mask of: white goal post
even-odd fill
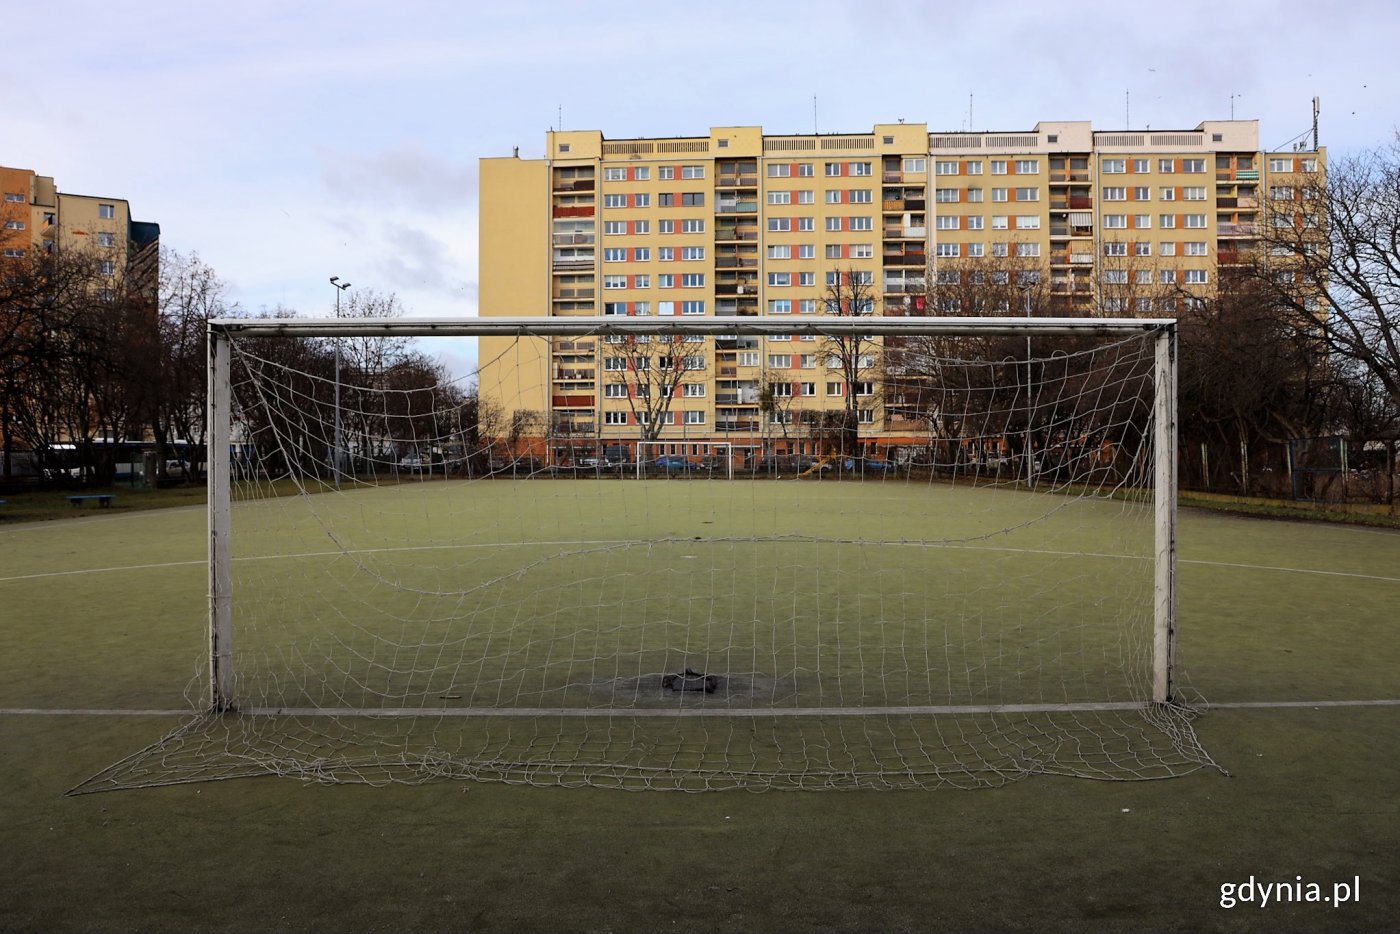
[[[903,539],[894,535],[875,543],[868,530],[862,529],[859,535],[841,534],[840,530],[819,540],[806,533],[790,533],[784,527],[754,537],[755,534],[734,532],[729,538],[716,535],[734,553],[734,561],[750,560],[747,545],[735,545],[734,542],[814,542],[810,553],[839,565],[836,573],[855,575],[855,560],[842,550],[876,544],[887,550],[877,554],[893,554],[895,548],[988,549],[987,541],[998,541],[1007,531],[1049,525],[1071,500],[1082,499],[1086,509],[1098,509],[1109,500],[1138,500],[1145,524],[1150,523],[1151,555],[1140,560],[1151,561],[1150,594],[1142,594],[1146,603],[1150,599],[1150,612],[1144,612],[1144,622],[1150,619],[1150,635],[1142,649],[1147,653],[1142,697],[1126,700],[1114,695],[1100,702],[1085,701],[1068,688],[1056,701],[1056,690],[1037,687],[1033,697],[1023,703],[1021,698],[981,694],[975,689],[962,700],[935,704],[936,692],[914,691],[913,700],[906,704],[891,702],[890,695],[878,691],[869,695],[878,699],[864,707],[862,704],[743,706],[737,700],[727,707],[705,709],[686,697],[678,706],[641,709],[647,705],[602,703],[572,707],[569,704],[552,704],[547,693],[539,694],[546,702],[532,704],[524,697],[493,710],[488,705],[414,704],[395,705],[387,701],[369,709],[342,709],[331,706],[333,713],[350,719],[366,717],[374,720],[396,716],[499,719],[500,717],[573,718],[593,720],[604,715],[643,720],[656,717],[694,717],[706,721],[721,716],[756,717],[773,715],[780,719],[832,717],[838,720],[858,714],[877,717],[997,717],[1038,712],[1052,718],[1066,716],[1101,717],[1125,709],[1149,708],[1149,717],[1174,716],[1169,712],[1183,708],[1176,670],[1176,505],[1177,411],[1176,411],[1176,322],[1169,319],[962,317],[815,317],[795,320],[793,317],[706,317],[706,318],[608,317],[560,317],[561,318],[511,317],[511,318],[446,318],[348,319],[220,319],[209,323],[209,585],[207,716],[303,716],[320,713],[309,708],[285,706],[288,702],[272,702],[272,707],[257,697],[240,696],[239,680],[234,670],[236,650],[239,646],[238,604],[234,596],[234,545],[238,533],[233,527],[239,432],[241,430],[235,423],[235,344],[286,338],[330,339],[392,337],[392,338],[434,338],[435,337],[597,340],[615,334],[643,338],[702,337],[705,341],[729,337],[753,337],[761,340],[780,335],[808,335],[813,341],[839,340],[853,335],[896,346],[914,346],[915,341],[943,342],[955,349],[939,366],[969,369],[973,364],[990,368],[1006,361],[970,361],[956,349],[958,340],[1029,339],[1028,347],[1047,338],[1094,341],[1113,346],[1116,342],[1131,342],[1144,348],[1135,359],[1144,380],[1151,384],[1144,401],[1142,456],[1151,460],[1134,468],[1131,479],[1117,478],[1112,484],[1095,486],[1096,481],[1069,469],[1045,482],[1046,490],[1035,490],[1057,498],[1032,518],[996,519],[1007,524],[991,530],[935,538],[929,532],[928,540],[910,541],[910,533],[902,531]],[[986,484],[1010,491],[996,495],[1030,496],[1038,470],[1050,477],[1049,468],[1041,468],[1042,460],[1048,463],[1052,455],[1050,432],[1046,431],[1043,449],[1036,449],[1031,438],[1031,422],[1026,422],[1023,461],[1027,466],[1016,477],[1003,478],[999,473],[994,485],[979,473],[969,473],[970,481],[962,480],[957,472],[982,470],[977,466],[979,454],[969,446],[969,439],[958,434],[959,430],[967,432],[970,418],[944,419],[939,440],[952,466],[951,483],[968,482],[979,488]],[[846,633],[862,624],[847,624],[847,630],[813,637],[818,644],[834,638],[838,644],[838,669],[848,666],[850,654],[885,653],[893,660],[882,663],[887,670],[898,670],[900,678],[917,681],[921,676],[917,655],[928,656],[956,637],[956,625],[948,623],[949,633],[935,638],[921,635],[900,635],[896,646],[872,643],[843,649]],[[997,653],[993,658],[958,661],[957,681],[988,677],[987,671],[1002,671],[1037,664],[1026,649],[1022,656],[1005,646],[1010,636],[979,631],[967,637],[985,644],[983,651]],[[600,784],[615,784],[625,787],[667,785],[671,780],[657,781],[651,765],[601,765],[580,780]],[[724,764],[702,782],[705,787],[782,785],[773,781],[766,766]],[[819,768],[806,764],[797,771],[828,776],[820,781],[841,787],[845,780],[829,776],[849,773],[863,776],[850,783],[858,787],[873,787],[891,781],[887,767],[881,765],[880,778],[868,780],[863,766],[826,765]],[[1036,401],[1052,419],[1075,408],[1072,393],[1085,391],[1066,376]],[[577,778],[566,764],[544,764],[512,758],[512,764],[491,767],[511,776],[553,774],[558,784]],[[682,433],[665,435],[657,440],[635,440],[636,463],[628,465],[628,478],[615,479],[613,490],[620,484],[636,484],[640,490],[646,473],[641,470],[642,453],[654,460],[657,443],[683,442]],[[736,472],[729,441],[714,441],[714,451],[725,447],[727,467],[709,471],[704,480],[727,484],[737,491],[745,476]],[[835,672],[809,672],[805,635],[795,638],[803,647],[799,649],[774,649],[788,652],[797,660],[790,678],[836,678]],[[886,583],[862,585],[872,588],[859,598],[867,602],[913,600],[908,592],[897,596],[889,593],[889,583],[879,576],[878,561],[870,579]],[[1096,385],[1094,405],[1120,406],[1135,390],[1115,385],[1105,387]],[[638,648],[638,657],[621,657],[609,663],[616,666],[609,676],[609,684],[621,683],[629,665],[636,671],[648,671],[639,656],[645,649]],[[346,567],[360,562],[355,556],[365,549],[354,537],[328,531],[331,540],[347,555]],[[1052,378],[1046,374],[1065,369],[1063,361],[1073,356],[1074,351],[1058,350],[1038,363],[1042,377],[1047,383]],[[918,475],[920,484],[930,482],[926,476],[940,476],[937,471],[946,465],[934,464],[931,474],[913,474],[919,469],[916,457],[901,467],[907,485]],[[690,559],[691,567],[702,567],[718,583],[726,573],[704,556],[680,555],[681,559]],[[672,679],[669,686],[676,690],[695,690],[686,680],[705,677],[701,672],[684,671],[665,676]],[[1045,555],[1065,555],[1041,544],[1018,549],[1032,555],[1028,560],[1065,560],[1060,557],[1043,558]],[[480,763],[442,766],[444,773],[481,777]],[[1125,777],[1161,777],[1156,766],[1127,766]],[[939,570],[950,578],[947,591],[938,600],[953,604],[958,599],[952,581],[963,569]],[[782,566],[799,580],[808,572],[819,572],[803,563],[807,558],[791,558],[791,567]],[[817,759],[831,758],[821,750],[836,747],[829,738],[798,741],[817,750]],[[291,389],[268,394],[277,396],[276,405],[295,411],[295,393]],[[1189,735],[1185,761],[1199,763],[1208,759]],[[841,496],[843,488],[856,491],[855,482],[867,485],[877,482],[868,474],[852,481],[850,488],[837,485],[828,488],[832,496]],[[589,548],[632,548],[636,543],[585,543],[578,546],[579,552]],[[1032,599],[1050,600],[1044,580],[1032,585]],[[593,648],[581,648],[579,665],[589,658],[596,669],[600,657]],[[673,546],[681,537],[655,539],[649,547],[657,551]],[[616,587],[625,589],[638,571],[628,570],[617,578]],[[819,784],[815,777],[786,780],[789,785],[814,787]],[[339,385],[336,400],[336,464],[341,443],[339,422]],[[1067,767],[1072,774],[1097,774],[1099,766]],[[605,484],[605,480],[557,479],[558,484],[575,483],[582,490],[582,483]],[[1094,648],[1089,652],[1109,657],[1113,652],[1128,652],[1127,648]],[[1025,767],[1026,772],[1062,770],[1059,766],[1048,766],[1043,763]],[[1000,503],[980,503],[977,508],[989,515],[1002,508]],[[699,482],[669,484],[668,489],[700,489]],[[697,591],[686,596],[692,609],[706,598]],[[961,765],[939,772],[938,782],[950,781],[948,776],[963,768]],[[1064,624],[1071,642],[1079,639],[1073,622]],[[772,774],[788,774],[794,768],[784,764],[771,769]],[[748,646],[748,635],[739,633],[733,636],[736,645]],[[983,766],[984,771],[1004,775],[1004,767]],[[519,682],[529,681],[535,674],[510,675]],[[347,593],[360,592],[357,583],[345,583]],[[452,598],[465,605],[476,598],[461,595]],[[789,599],[803,600],[800,583]],[[687,540],[711,542],[708,536],[685,536]],[[768,670],[756,662],[742,671]],[[425,654],[425,640],[414,647],[419,655]],[[1078,416],[1067,416],[1063,424],[1071,427]],[[744,493],[765,505],[760,493]],[[777,752],[775,761],[785,762],[788,754]],[[1030,399],[1030,375],[1027,376],[1025,398]],[[674,779],[674,787],[686,787],[685,779]],[[894,620],[896,613],[880,613],[880,618]],[[457,695],[446,690],[438,696],[453,699]],[[493,761],[518,755],[497,753]],[[1030,359],[1019,361],[1029,375]],[[849,730],[837,729],[845,744]],[[1089,587],[1087,580],[1077,580],[1075,587]],[[559,665],[559,658],[549,657],[547,665]],[[911,779],[908,784],[925,785],[924,779]],[[1105,558],[1104,555],[1087,555],[1087,561]],[[936,513],[928,518],[929,525],[939,521]],[[752,475],[747,475],[751,486],[760,483]],[[1119,726],[1110,727],[1115,735],[1122,735]],[[1175,724],[1164,728],[1165,733],[1175,732]],[[319,509],[314,496],[308,508]],[[764,490],[776,489],[771,478]],[[844,698],[856,688],[838,692]],[[893,391],[885,402],[894,406]],[[651,634],[637,636],[644,644]],[[1106,371],[1112,373],[1116,364],[1110,362]],[[868,552],[863,551],[861,561],[869,561]],[[495,645],[487,641],[488,651],[496,651]],[[902,731],[895,746],[905,742]],[[410,587],[395,579],[394,586]],[[578,674],[568,675],[576,685]],[[1002,552],[1019,550],[1008,545]],[[737,740],[726,740],[727,749]],[[952,403],[939,402],[946,410]],[[1037,618],[1033,613],[1027,617],[1032,622]],[[733,442],[733,451],[738,449],[738,441]],[[682,573],[687,565],[677,564]],[[1034,633],[1023,637],[1033,641]],[[1123,662],[1127,668],[1137,662]],[[614,539],[630,536],[619,533]],[[1048,570],[1047,575],[1064,571]],[[907,620],[899,624],[915,626]],[[433,650],[441,654],[441,644]],[[443,478],[450,476],[444,467]],[[298,768],[278,766],[291,771]],[[1106,386],[1114,377],[1105,378]],[[1004,445],[1005,439],[993,439]],[[696,766],[703,771],[710,766]],[[755,778],[761,772],[766,778]]]

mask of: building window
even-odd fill
[[[939,188],[935,190],[935,201],[939,203],[955,203],[959,201],[959,190],[950,188]]]
[[[1152,254],[1152,246],[1150,242],[1144,241],[1139,241],[1134,244],[1134,255],[1141,257],[1150,257]]]
[[[1025,258],[1040,257],[1040,243],[1018,243],[1016,252],[1018,257]]]
[[[791,246],[786,244],[777,244],[775,245],[769,245],[767,249],[767,258],[771,260],[786,260],[791,258]]]
[[[701,300],[681,301],[681,311],[682,315],[703,315],[705,312],[705,302]]]
[[[1160,200],[1167,201],[1172,201],[1176,200],[1176,190],[1172,187],[1162,187],[1159,192]]]
[[[983,174],[983,163],[979,160],[970,160],[965,163],[965,175],[979,175]]]
[[[811,217],[802,217],[797,219],[797,230],[800,232],[809,232],[814,231],[814,227],[815,219]]]
[[[1146,285],[1152,284],[1152,271],[1147,269],[1140,269],[1135,271],[1134,278],[1135,284]]]
[[[1103,271],[1103,281],[1107,284],[1126,284],[1128,280],[1127,274],[1127,270],[1117,269],[1111,269]]]
[[[1208,251],[1206,242],[1188,242],[1184,244],[1184,255],[1189,256],[1204,256],[1208,255]]]
[[[1125,229],[1127,226],[1127,219],[1126,215],[1120,214],[1108,214],[1104,216],[1104,227],[1107,229]]]
[[[705,176],[705,167],[702,165],[686,165],[681,168],[681,179],[703,179]]]
[[[1125,160],[1121,159],[1112,159],[1106,158],[1102,160],[1102,172],[1105,174],[1123,174],[1126,170]]]
[[[1017,174],[1039,174],[1038,159],[1025,159],[1023,160],[1016,160],[1015,165]]]
[[[1150,188],[1146,186],[1138,186],[1134,188],[1134,200],[1141,201],[1147,201],[1151,200]]]
[[[1139,158],[1134,160],[1134,172],[1140,174],[1149,172],[1150,168],[1150,160],[1145,158]]]
[[[1159,216],[1159,226],[1163,229],[1174,229],[1176,226],[1176,215],[1172,214],[1164,214]]]
[[[112,204],[98,204],[98,217],[101,219],[115,219],[115,206]]]
[[[705,203],[705,194],[702,192],[692,192],[688,193],[682,193],[680,203],[683,206],[703,206]]]
[[[603,277],[603,289],[625,289],[627,286],[627,277],[624,275],[607,275]]]
[[[984,245],[980,242],[966,243],[966,256],[974,258],[979,258],[984,256]]]
[[[775,163],[767,165],[767,176],[775,178],[785,178],[791,176],[791,164],[783,163]]]
[[[903,159],[903,171],[906,173],[924,173],[926,170],[926,159],[918,157],[911,157]]]
[[[626,181],[626,169],[622,167],[609,167],[604,169],[604,181]]]
[[[605,248],[603,251],[603,262],[625,262],[626,258],[626,249],[622,248]]]
[[[1019,187],[1015,190],[1017,202],[1034,202],[1039,201],[1039,191],[1038,187]]]
[[[862,259],[873,258],[873,244],[850,244],[848,252],[850,257],[856,259]]]
[[[627,395],[627,388],[625,384],[619,383],[609,383],[604,385],[604,396],[607,398],[625,398]]]
[[[767,224],[767,229],[771,232],[787,232],[791,230],[791,219],[784,217],[769,217]]]
[[[817,310],[817,300],[808,298],[799,300],[798,310],[800,314],[815,314]]]
[[[1159,270],[1159,283],[1166,285],[1175,284],[1176,280],[1176,271],[1169,269]]]
[[[1002,175],[1007,174],[1007,160],[991,160],[991,174],[996,175]]]
[[[1102,189],[1104,201],[1122,201],[1126,200],[1126,187],[1106,187]]]
[[[971,230],[979,230],[984,229],[984,217],[980,215],[970,215],[965,218],[966,224],[966,229]]]
[[[841,203],[842,199],[840,190],[829,189],[825,191],[825,203],[830,204],[837,204]]]
[[[26,225],[24,221],[13,220],[7,220],[4,225],[6,229],[15,230],[22,230],[26,229]]]
[[[1176,256],[1175,242],[1163,242],[1159,244],[1159,256],[1166,257]]]
[[[604,199],[603,208],[621,208],[626,207],[626,200],[627,196],[623,194],[605,194]]]
[[[945,258],[958,257],[960,254],[960,244],[954,243],[940,243],[936,245],[936,256]]]
[[[935,175],[946,175],[951,176],[959,174],[959,164],[957,161],[950,160],[946,161],[935,161]]]
[[[864,217],[850,217],[847,229],[853,231],[869,231],[873,229],[873,221],[871,217],[866,216]]]
[[[1127,255],[1127,243],[1120,241],[1111,241],[1104,243],[1104,255],[1114,257],[1122,257]]]
[[[1175,167],[1174,160],[1170,159],[1158,159],[1158,172],[1161,173],[1170,174],[1175,172]]]
[[[1182,159],[1182,172],[1187,173],[1197,174],[1206,172],[1205,160],[1196,158]]]
[[[855,162],[849,164],[849,174],[852,176],[868,176],[872,175],[872,163],[868,162]]]
[[[1202,201],[1206,200],[1206,188],[1203,186],[1189,186],[1182,189],[1183,200],[1192,201]]]
[[[22,193],[16,193],[6,192],[4,196],[4,201],[12,203],[24,203],[26,199]]]
[[[769,272],[767,284],[771,287],[787,287],[791,285],[791,273],[785,272]]]
[[[848,202],[853,204],[864,203],[872,203],[872,191],[869,189],[853,189],[848,192]]]
[[[798,247],[798,259],[815,259],[815,246],[812,244],[800,244]]]
[[[693,261],[705,259],[705,248],[698,246],[691,246],[689,247],[682,247],[681,252],[681,257],[682,261]]]
[[[771,205],[787,204],[791,203],[791,191],[771,191],[767,193],[767,203]]]
[[[685,411],[683,414],[683,420],[684,424],[692,425],[705,424],[705,411],[695,410],[693,411]]]
[[[116,247],[116,234],[109,232],[99,232],[97,235],[97,245],[103,247]]]
[[[1201,269],[1185,270],[1185,282],[1188,284],[1206,284],[1208,281],[1208,275],[1206,270]]]
[[[935,228],[939,230],[957,230],[960,226],[960,217],[955,215],[939,215],[936,218]]]
[[[1016,229],[1040,229],[1040,219],[1039,215],[1018,215],[1016,219]]]
[[[991,189],[992,199],[993,202],[1008,202],[1008,188],[1003,188],[995,187]]]
[[[1147,214],[1138,214],[1134,216],[1134,225],[1136,229],[1151,229],[1151,216]]]
[[[1204,214],[1185,214],[1185,228],[1203,228],[1207,227],[1207,216]]]
[[[687,219],[682,221],[681,228],[681,233],[705,233],[705,219]]]

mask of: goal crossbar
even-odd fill
[[[423,337],[523,336],[560,337],[618,333],[653,335],[762,335],[785,334],[908,336],[1002,336],[1027,334],[1043,336],[1120,336],[1175,332],[1176,319],[1025,317],[834,316],[805,318],[769,315],[690,318],[659,316],[510,317],[309,319],[215,319],[210,322],[211,334],[239,337]]]

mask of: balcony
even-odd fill
[[[554,234],[552,238],[552,245],[557,246],[582,245],[591,245],[595,243],[595,235],[591,233],[565,233],[561,234]]]
[[[564,181],[556,180],[552,190],[556,192],[570,192],[593,191],[595,188],[595,179],[576,179]]]
[[[1092,196],[1070,196],[1068,199],[1068,205],[1070,209],[1079,210],[1084,210],[1091,209],[1093,205]]]
[[[756,242],[758,238],[758,232],[756,228],[723,227],[717,226],[715,233],[715,242]]]
[[[758,180],[756,174],[722,174],[716,177],[716,187],[725,188],[757,188]]]
[[[574,395],[552,395],[552,405],[556,408],[592,408],[595,403],[595,397],[591,394],[578,394]]]
[[[556,218],[583,217],[590,217],[594,216],[595,210],[595,205],[585,205],[581,206],[555,206],[552,210],[552,216]]]
[[[1253,223],[1220,223],[1217,227],[1217,234],[1221,237],[1246,237],[1251,238],[1257,236],[1257,225]]]
[[[554,377],[555,381],[592,381],[595,375],[594,371],[591,367],[584,369],[556,369]]]
[[[1235,179],[1238,181],[1246,181],[1257,182],[1259,179],[1259,172],[1256,168],[1255,170],[1237,170],[1235,173]]]
[[[749,214],[756,213],[758,209],[758,200],[742,200],[718,199],[715,204],[715,213],[720,215],[727,214]]]
[[[759,423],[757,419],[747,420],[727,420],[716,420],[715,427],[717,431],[726,432],[754,432],[758,431]]]
[[[883,252],[883,264],[887,266],[905,266],[912,265],[923,266],[927,260],[927,254],[923,248],[903,247],[896,245],[886,247]]]
[[[745,269],[758,267],[758,257],[716,256],[715,263],[716,268],[736,268]]]
[[[556,300],[579,299],[591,299],[595,297],[595,289],[591,287],[587,288],[562,288],[556,291],[553,297]]]

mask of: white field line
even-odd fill
[[[244,715],[274,717],[338,717],[379,718],[442,717],[525,718],[552,717],[582,718],[603,717],[671,718],[682,717],[829,717],[1059,713],[1130,711],[1149,706],[1136,702],[1108,702],[1104,703],[913,706],[852,708],[846,707],[782,708],[447,708],[301,708],[255,707],[240,711]],[[1400,698],[1386,699],[1236,702],[1204,703],[1193,709],[1206,710],[1400,707]],[[194,716],[196,711],[185,709],[46,708],[0,708],[0,716]]]
[[[243,562],[336,557],[345,554],[379,554],[460,549],[551,546],[564,547],[597,547],[644,544],[641,540],[583,540],[579,541],[550,541],[511,543],[462,543],[423,545],[249,556],[234,558],[235,562]],[[1086,552],[990,546],[985,545],[967,546],[954,543],[929,543],[906,541],[854,541],[842,542],[848,544],[890,545],[900,547],[967,547],[971,550],[980,551],[1120,560],[1149,560],[1145,557]],[[1178,564],[1324,576],[1377,581],[1388,583],[1400,583],[1400,576],[1375,575],[1351,572],[1194,559],[1179,559]],[[206,559],[57,571],[0,577],[0,583],[67,576],[207,565]],[[690,543],[692,539],[679,539],[678,544]]]

